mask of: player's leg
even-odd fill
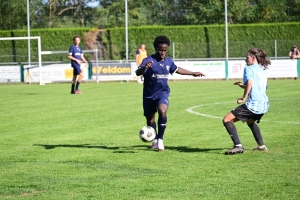
[[[82,94],[79,90],[79,88],[78,90],[81,81],[83,77],[83,74],[80,68],[80,66],[76,66],[72,67],[74,68],[74,77],[76,74],[76,78],[78,76],[77,82],[75,83],[75,87],[74,92],[77,94]],[[75,80],[76,82],[76,79]]]
[[[75,90],[75,84],[77,76],[78,75],[73,75],[72,81],[71,84],[71,94],[76,94],[74,90]]]
[[[157,110],[155,105],[155,101],[151,99],[144,98],[143,101],[143,105],[144,115],[146,119],[146,123],[149,127],[150,125],[156,132],[155,112],[156,114]]]
[[[157,133],[156,128],[155,115],[155,113],[151,114],[147,114],[149,115],[145,116],[147,125],[152,127],[155,131]],[[152,142],[151,148],[153,149],[157,149],[158,147],[158,143],[157,134],[156,135],[156,136]]]
[[[258,145],[257,147],[252,150],[268,151],[266,150],[268,150],[264,143],[260,129],[257,123],[254,122],[257,120],[249,119],[247,122],[248,127],[250,128],[256,141]],[[259,121],[260,119],[262,117],[259,117]]]
[[[157,136],[158,140],[158,150],[162,151],[163,149],[164,151],[164,142],[163,144],[164,135],[167,123],[167,113],[169,105],[168,94],[163,94],[160,99],[158,99],[157,103],[159,104],[157,105],[158,111],[158,132]]]
[[[159,104],[158,107],[158,116],[159,114],[158,119],[158,139],[164,140],[163,139],[164,133],[166,128],[167,120],[167,115],[168,105],[164,104]]]
[[[240,120],[231,112],[230,112],[223,118],[222,122],[231,138],[232,142],[234,143],[234,147],[228,151],[225,152],[225,154],[229,154],[242,153],[244,152],[244,149],[240,141],[236,127],[233,123]]]
[[[79,86],[83,78],[83,73],[81,72],[80,71],[78,79],[76,83],[75,92],[77,92],[77,94],[81,94],[81,92],[79,90]]]
[[[143,103],[144,115],[146,119],[146,123],[147,125],[152,127],[156,132],[157,134],[155,118],[155,114],[157,111],[155,101],[151,99],[144,98],[143,101]],[[158,148],[158,144],[157,135],[156,133],[156,138],[153,140],[151,148],[156,149]]]
[[[145,115],[146,121],[147,126],[151,126],[156,132],[156,126],[155,117],[155,113],[151,113],[153,114],[148,114],[146,117]]]

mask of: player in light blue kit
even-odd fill
[[[71,90],[71,94],[82,94],[79,90],[79,86],[83,78],[83,74],[80,67],[81,65],[81,61],[83,61],[85,62],[85,66],[88,67],[88,65],[86,59],[84,58],[82,50],[80,46],[79,47],[80,41],[80,36],[74,36],[73,39],[74,43],[69,49],[69,53],[68,57],[71,61],[71,66],[73,69],[73,76]],[[76,81],[78,74],[79,76],[77,82]],[[75,84],[76,82],[76,86]]]
[[[266,70],[271,63],[271,62],[267,57],[266,52],[262,50],[257,48],[253,48],[248,51],[246,57],[245,61],[247,66],[244,68],[243,83],[239,82],[233,83],[244,89],[243,97],[236,100],[239,105],[246,100],[244,104],[239,106],[227,114],[223,119],[223,123],[232,140],[234,144],[234,147],[224,153],[227,155],[239,153],[244,153],[244,148],[241,143],[234,122],[241,120],[242,122],[246,122],[251,130],[256,141],[258,146],[252,150],[268,151],[265,145],[261,134],[260,129],[257,124],[260,120],[263,115],[268,111],[269,105],[268,98],[266,94],[267,84],[267,75]]]
[[[191,75],[195,77],[199,77],[206,76],[200,72],[192,72],[176,66],[171,58],[167,57],[166,56],[170,43],[169,39],[165,36],[158,36],[153,43],[156,53],[150,56],[146,57],[136,71],[137,76],[143,75],[144,79],[143,98],[143,103],[144,115],[146,119],[147,125],[153,127],[156,131],[155,113],[158,112],[158,128],[157,137],[153,140],[152,145],[152,149],[158,149],[159,151],[163,151],[165,147],[164,148],[163,138],[166,127],[167,121],[167,112],[169,105],[169,101],[170,89],[168,85],[168,80],[169,74],[177,73],[183,75]]]

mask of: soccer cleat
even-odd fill
[[[162,151],[166,148],[164,148],[163,140],[162,139],[158,139],[158,151]]]
[[[71,94],[76,94],[75,91],[71,91]]]
[[[75,94],[81,94],[83,93],[78,90],[74,90]]]
[[[234,146],[233,148],[225,152],[225,155],[231,155],[239,153],[242,154],[244,151],[244,147],[242,146]]]
[[[153,149],[157,149],[158,147],[158,140],[156,139],[154,139],[152,143],[151,149],[152,148]]]
[[[252,149],[252,150],[263,151],[268,151],[267,147],[266,146],[262,147],[257,146],[257,147]]]

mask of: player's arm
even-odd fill
[[[237,99],[237,103],[240,104],[244,102],[247,98],[250,91],[252,87],[252,81],[250,78],[246,83],[244,90],[244,93],[242,98]]]
[[[137,76],[138,76],[142,75],[147,68],[152,67],[153,61],[151,61],[147,63],[143,66],[140,66],[135,72]]]
[[[81,64],[81,60],[79,60],[75,58],[71,55],[70,55],[67,57],[71,60],[74,60],[75,61],[79,64]]]
[[[87,61],[84,56],[85,55],[81,54],[81,59],[85,62],[85,66],[88,67],[88,65]]]
[[[294,55],[294,58],[300,58],[300,53],[297,49],[297,53],[299,54]]]
[[[79,64],[81,64],[81,61],[77,59],[70,54],[69,53],[68,57],[70,60],[74,60],[75,61]]]
[[[237,85],[243,89],[247,86],[245,85],[240,82],[235,82],[234,85]]]
[[[192,72],[188,70],[184,69],[180,67],[179,66],[176,72],[177,73],[183,75],[191,75],[195,77],[201,76],[199,77],[205,76],[203,73],[199,72]]]

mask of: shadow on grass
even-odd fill
[[[135,152],[140,150],[144,151],[147,150],[151,150],[155,150],[151,149],[150,145],[143,145],[116,147],[110,147],[102,145],[96,146],[98,145],[82,144],[73,144],[75,145],[69,144],[58,144],[54,145],[48,144],[35,144],[32,146],[39,146],[43,147],[47,150],[49,150],[57,148],[96,148],[108,150],[112,150],[114,154],[115,153],[137,153]],[[215,153],[213,154],[220,153],[224,153],[224,148],[193,148],[182,146],[175,146],[177,147],[171,146],[167,146],[165,147],[166,149],[164,150],[169,150],[181,152],[190,153],[198,152],[203,153]]]

